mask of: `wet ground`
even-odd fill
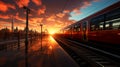
[[[20,50],[17,49],[17,46],[15,46],[12,48],[10,48],[6,49],[8,50],[0,51],[0,67],[27,67],[25,66],[30,67],[79,67],[71,57],[65,52],[53,38],[52,36],[46,36],[48,37],[43,37],[41,41],[41,39],[39,39],[35,41],[30,44],[29,45],[28,53],[27,56],[27,60],[26,58],[25,51],[25,47],[24,43],[21,43],[20,46]],[[41,47],[42,45],[42,49],[41,51]]]

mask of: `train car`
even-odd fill
[[[80,32],[82,32],[81,28],[81,24],[82,23],[79,22],[75,23],[66,27],[62,29],[61,28],[62,33],[61,37],[62,35],[63,37],[75,40],[81,41],[82,39],[82,33]]]
[[[96,13],[75,23],[67,27],[65,27],[67,28],[63,30],[68,33],[64,33],[66,37],[70,38],[70,37],[75,40],[77,40],[75,39],[82,41],[80,40],[88,41],[92,41],[104,43],[115,44],[120,44],[119,40],[120,42],[120,1],[116,3]],[[67,29],[68,29],[67,31],[66,29]]]
[[[106,43],[113,44],[120,44],[119,40],[120,42],[120,28],[119,30],[120,26],[120,0],[119,2],[108,7],[92,15],[88,17],[88,32],[86,37],[89,39],[87,40],[100,42]]]
[[[61,31],[63,32],[62,35],[63,37],[71,39],[72,37],[72,25],[68,26],[62,29]]]

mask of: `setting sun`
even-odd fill
[[[49,33],[52,35],[56,33],[56,30],[51,29],[50,31],[49,29]]]
[[[54,31],[50,31],[50,34],[55,34],[55,32]]]

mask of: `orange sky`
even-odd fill
[[[81,8],[84,8],[90,6],[91,4],[91,2],[97,2],[98,0],[69,0],[70,1],[66,0],[0,0],[0,28],[4,28],[6,27],[11,28],[12,16],[14,19],[14,28],[17,27],[20,29],[24,29],[26,21],[25,18],[25,9],[21,8],[24,6],[25,6],[29,7],[31,11],[30,10],[29,19],[29,29],[40,31],[40,23],[44,24],[43,25],[43,29],[48,29],[48,31],[52,32],[52,33],[57,31],[62,28],[75,22],[75,20],[69,20],[70,14],[70,12],[74,11],[76,16],[76,14],[80,14],[82,13],[78,10]],[[67,4],[68,3],[70,4]]]

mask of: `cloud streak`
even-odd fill
[[[8,19],[11,18],[7,15],[0,15],[0,18],[4,19]]]
[[[47,6],[42,6],[42,8],[38,9],[38,15],[43,14],[45,13],[46,7]]]
[[[31,0],[17,0],[16,2],[19,7],[28,6],[28,5],[30,1]]]
[[[12,4],[7,4],[1,1],[0,2],[0,11],[4,12],[8,11],[9,8],[15,9],[15,6],[11,5]]]
[[[74,15],[78,15],[82,13],[80,10],[92,5],[91,3],[93,2],[97,2],[100,0],[11,0],[5,1],[7,0],[3,1],[1,0],[0,3],[0,19],[1,17],[0,21],[3,20],[7,20],[7,21],[9,20],[8,24],[10,21],[11,23],[11,17],[10,19],[11,14],[13,17],[14,15],[15,25],[21,27],[19,26],[24,27],[26,21],[25,20],[26,17],[25,10],[21,7],[25,6],[29,7],[31,10],[30,14],[29,15],[29,22],[30,28],[39,28],[39,24],[42,23],[43,23],[45,27],[49,29],[53,29],[57,28],[57,30],[65,26],[70,25],[70,24],[76,22],[72,20],[69,20],[70,14],[72,12],[74,12]]]
[[[34,3],[39,6],[39,5],[43,5],[42,4],[41,0],[32,0],[33,2]]]

